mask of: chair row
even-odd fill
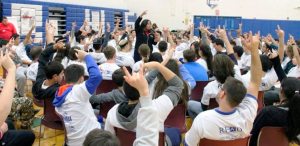
[[[289,142],[286,136],[285,135],[284,128],[280,127],[263,127],[260,133],[258,140],[258,146],[288,146]],[[251,137],[247,137],[243,138],[234,140],[219,140],[201,139],[199,145],[200,146],[248,146]],[[136,137],[135,132],[129,131],[119,128],[115,128],[116,134],[116,135],[119,139],[121,143],[121,146],[132,146],[134,141]],[[159,135],[159,140],[158,142],[159,146],[164,146],[165,136],[164,132],[160,132]]]

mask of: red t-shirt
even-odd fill
[[[16,29],[12,23],[7,23],[7,25],[2,25],[4,24],[0,23],[0,39],[6,40],[9,41],[12,35],[16,33],[17,33],[16,30]]]

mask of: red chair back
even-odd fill
[[[173,109],[170,113],[165,121],[164,125],[166,126],[164,127],[172,127],[177,128],[179,129],[181,133],[185,133],[187,131],[186,126],[186,106],[183,104],[178,104],[177,106],[173,108]]]
[[[100,103],[100,115],[102,115],[105,119],[107,116],[107,114],[110,109],[116,104],[114,101],[110,101],[112,102]]]
[[[286,137],[284,128],[282,127],[263,127],[260,132],[258,139],[258,146],[288,146],[289,144],[288,138]]]
[[[60,118],[56,113],[55,108],[52,103],[52,99],[48,98],[44,99],[44,116],[41,122],[41,123],[47,127],[48,127],[53,129],[62,130],[64,129],[62,124],[63,124]]]
[[[213,109],[219,106],[216,100],[216,98],[211,98],[209,102],[208,109]]]
[[[248,146],[249,138],[250,137],[247,137],[245,138],[233,140],[213,140],[205,139],[201,139],[200,142],[199,146]]]
[[[112,90],[117,88],[118,86],[111,80],[102,80],[102,81],[98,87],[96,91],[96,94],[105,93],[112,91]]]
[[[116,136],[117,136],[121,143],[121,146],[132,146],[134,142],[134,141],[136,138],[136,133],[134,132],[115,127],[114,129],[115,129]],[[164,146],[165,140],[165,136],[164,132],[160,132],[159,135],[159,137],[158,146]]]
[[[192,90],[191,96],[191,100],[195,100],[200,102],[202,97],[204,88],[210,81],[197,81],[196,84],[195,88]]]

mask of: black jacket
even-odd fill
[[[46,79],[45,68],[48,63],[49,62],[52,55],[52,54],[56,52],[57,51],[53,49],[53,45],[55,44],[49,44],[46,48],[41,54],[39,58],[38,72],[37,74],[36,81],[33,85],[32,87],[32,91],[34,98],[39,99],[44,99],[49,98],[54,99],[56,91],[60,85],[57,83],[56,83],[49,87],[45,89],[42,89],[42,85],[43,83]]]
[[[141,58],[138,52],[138,49],[141,44],[148,44],[148,47],[149,45],[151,52],[150,50],[150,54],[151,54],[153,50],[153,46],[151,45],[156,45],[156,42],[154,42],[154,34],[152,31],[149,35],[145,34],[144,30],[143,29],[140,24],[141,20],[142,22],[142,17],[138,17],[138,18],[135,22],[136,39],[134,54],[134,58],[135,62],[140,61],[141,59]]]

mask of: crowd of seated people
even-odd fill
[[[148,13],[144,11],[137,19],[133,28],[127,26],[123,28],[119,27],[120,20],[118,19],[112,31],[110,24],[100,24],[99,31],[93,30],[88,21],[84,21],[82,26],[77,28],[76,22],[72,22],[72,31],[58,38],[54,37],[55,28],[53,24],[45,22],[45,46],[34,44],[27,54],[25,47],[32,43],[31,35],[35,27],[34,23],[22,42],[13,25],[5,17],[0,25],[0,30],[5,29],[10,31],[0,35],[1,50],[0,57],[0,65],[6,74],[4,83],[0,96],[0,141],[3,145],[12,146],[23,145],[28,146],[34,144],[35,134],[28,127],[23,130],[16,130],[10,116],[14,112],[15,92],[21,97],[26,96],[25,89],[27,79],[33,81],[32,93],[35,100],[51,100],[52,113],[62,118],[50,119],[50,122],[63,122],[66,138],[65,145],[74,146],[120,146],[124,143],[118,134],[118,129],[136,133],[131,145],[140,146],[159,145],[162,132],[165,145],[175,145],[197,146],[203,139],[207,139],[219,141],[223,140],[227,141],[251,137],[249,141],[250,146],[257,146],[261,129],[266,126],[283,127],[285,136],[290,143],[300,144],[300,79],[300,41],[296,41],[292,35],[285,41],[285,31],[278,26],[276,30],[277,36],[261,36],[259,32],[242,32],[242,23],[238,27],[237,36],[233,36],[224,28],[218,27],[214,32],[202,24],[193,24],[186,30],[177,30],[171,31],[166,27],[159,27],[150,20],[142,18]],[[192,126],[188,127],[170,126],[167,121],[174,121],[187,120],[178,118],[178,109],[192,120]],[[197,89],[200,82],[207,82],[206,86],[201,89],[203,93],[199,94],[199,100],[191,100],[191,93]],[[103,82],[108,91],[98,90]],[[259,109],[258,101],[265,102],[265,107]],[[105,116],[101,115],[103,108],[108,108]],[[199,36],[194,35],[195,26],[199,31]],[[30,114],[28,121],[33,119],[34,114]],[[32,107],[32,99],[25,99],[29,101]],[[279,37],[277,41],[272,37]],[[181,106],[185,109],[177,108]]]

